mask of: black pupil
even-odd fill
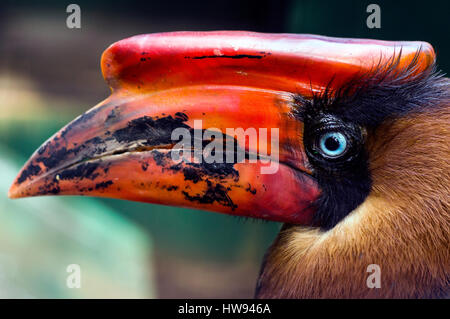
[[[339,148],[340,144],[340,143],[337,138],[333,137],[328,137],[325,141],[325,145],[327,149],[331,151],[335,151]]]

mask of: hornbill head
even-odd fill
[[[436,73],[434,48],[423,42],[396,42],[356,39],[343,39],[309,35],[226,32],[179,32],[135,36],[115,43],[104,52],[101,63],[103,75],[112,90],[111,96],[61,129],[35,152],[18,175],[9,192],[11,198],[44,195],[89,195],[196,208],[230,214],[284,222],[285,226],[266,256],[258,285],[257,296],[265,297],[425,296],[444,293],[448,286],[448,258],[449,110],[448,81]],[[394,282],[381,293],[365,286],[366,266],[378,262]],[[412,270],[411,251],[425,255],[426,262],[419,263],[417,275],[424,279],[423,288],[407,287],[407,272]],[[418,241],[429,243],[427,247],[412,243]],[[395,249],[398,257],[388,261]],[[409,208],[417,213],[405,213]]]

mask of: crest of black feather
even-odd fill
[[[332,89],[333,77],[329,82],[325,89],[321,92],[313,95],[311,100],[298,95],[295,102],[301,107],[297,109],[297,114],[301,119],[305,116],[319,112],[333,114],[345,121],[351,122],[367,128],[374,128],[390,117],[397,117],[415,111],[420,112],[439,104],[446,92],[448,82],[444,80],[444,75],[438,71],[435,63],[430,64],[425,70],[420,71],[419,57],[422,49],[419,49],[409,64],[404,67],[399,67],[402,55],[401,50],[386,62],[382,62],[382,57],[369,71],[355,75],[353,78],[337,89]]]
[[[419,58],[420,48],[407,66],[400,68],[401,52],[382,64],[382,58],[370,71],[359,74],[337,89],[331,89],[332,79],[324,90],[308,99],[299,95],[295,98],[297,106],[293,114],[305,123],[305,132],[321,118],[331,116],[351,127],[370,131],[388,119],[394,119],[412,112],[425,112],[431,108],[441,105],[443,99],[448,99],[448,82],[437,69],[434,62],[424,70],[420,70]],[[313,173],[322,191],[321,195],[314,204],[317,209],[313,223],[325,229],[330,229],[363,202],[370,192],[372,184],[368,163],[368,157],[364,145],[360,145],[359,154],[345,163],[329,163],[312,155],[307,151],[309,140],[304,136],[304,143],[309,159],[313,166]]]

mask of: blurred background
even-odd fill
[[[266,32],[311,33],[331,36],[376,38],[390,40],[420,40],[430,42],[437,51],[439,67],[446,73],[450,68],[450,52],[448,20],[450,1],[314,1],[310,0],[208,1],[156,0],[136,1],[2,1],[0,6],[0,298],[59,298],[76,297],[95,298],[114,297],[137,298],[248,298],[252,296],[263,254],[275,237],[281,225],[277,223],[246,221],[233,217],[199,211],[107,199],[68,197],[35,198],[12,201],[6,197],[9,186],[25,161],[44,141],[65,124],[109,95],[109,89],[102,78],[99,64],[101,53],[113,42],[136,34],[182,30],[245,30]],[[67,29],[66,24],[66,8],[71,2],[81,6],[81,29]],[[372,2],[381,6],[381,29],[369,29],[366,25],[366,8]],[[67,267],[71,264],[80,264],[82,288],[72,290],[66,287]]]

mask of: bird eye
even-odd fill
[[[303,140],[306,153],[310,162],[314,168],[330,171],[341,171],[352,165],[359,157],[364,155],[363,148],[364,140],[363,129],[356,124],[349,122],[345,122],[335,115],[329,114],[322,114],[314,118],[306,118],[305,122]]]
[[[319,142],[319,148],[321,152],[324,156],[333,158],[338,157],[345,153],[347,149],[347,139],[345,135],[339,132],[327,132],[320,137]]]

